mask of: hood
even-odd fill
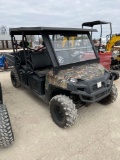
[[[85,80],[90,80],[104,75],[105,68],[104,70],[104,67],[100,64],[96,63],[94,64],[88,64],[80,66],[76,66],[69,69],[63,70],[60,71],[57,75],[57,77],[61,77],[62,79],[69,80],[71,78],[73,78]]]
[[[99,77],[103,76],[104,74],[105,69],[104,68],[101,64],[95,63],[93,64],[88,64],[77,66],[72,67],[72,68],[61,70],[56,74],[55,73],[54,75],[52,70],[47,74],[46,79],[46,83],[45,85],[47,90],[49,86],[49,84],[50,84],[64,88],[67,88],[67,82],[70,78],[74,78],[84,80],[89,80]]]

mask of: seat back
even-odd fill
[[[26,64],[25,59],[24,50],[22,50],[18,52],[18,55],[20,59],[20,63],[21,65],[25,65]],[[26,52],[26,51],[25,50],[25,52]]]
[[[43,69],[48,67],[52,67],[52,63],[50,58],[49,55],[48,55],[46,50],[42,51],[36,52],[33,52],[31,55],[31,60],[33,68],[33,70]]]

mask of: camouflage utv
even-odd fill
[[[49,103],[51,116],[53,120],[59,127],[64,128],[72,126],[76,120],[77,116],[77,110],[80,106],[84,105],[88,105],[95,102],[98,102],[102,104],[108,104],[112,103],[116,100],[117,96],[117,90],[113,82],[116,78],[114,74],[104,68],[99,62],[99,58],[95,48],[91,39],[90,33],[97,30],[86,29],[70,28],[34,27],[29,28],[11,28],[10,33],[14,52],[10,55],[6,56],[8,61],[15,66],[11,73],[11,79],[13,86],[17,88],[22,85],[29,89],[45,101]],[[27,44],[27,35],[36,35],[36,38],[40,36],[44,42],[44,46],[40,47],[37,49],[29,48]],[[18,46],[17,42],[15,38],[16,35],[22,35],[22,41],[21,50],[18,51]]]

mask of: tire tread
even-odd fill
[[[12,68],[11,75],[13,74],[16,82],[15,85],[12,83],[14,87],[19,88],[21,85],[17,72],[15,68],[13,70]],[[11,81],[12,81],[12,80],[11,79]]]
[[[64,126],[61,128],[66,128],[72,126],[75,122],[77,118],[77,110],[74,103],[73,102],[70,98],[64,95],[58,95],[54,97],[53,97],[50,102],[50,106],[51,106],[53,101],[58,101],[63,107],[66,117],[66,122]],[[51,116],[54,122],[56,123],[56,122],[52,114],[51,115]]]
[[[0,147],[4,148],[2,147],[7,147],[11,145],[12,144],[14,140],[14,136],[13,134],[11,125],[7,109],[5,105],[1,104],[0,105]]]

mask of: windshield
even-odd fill
[[[55,53],[59,63],[59,65],[63,65],[75,63],[89,60],[94,59],[96,59],[96,56],[92,47],[92,45],[87,35],[86,34],[82,35],[83,34],[79,34],[75,35],[68,36],[58,35],[50,35],[50,37],[53,47],[55,51]]]

